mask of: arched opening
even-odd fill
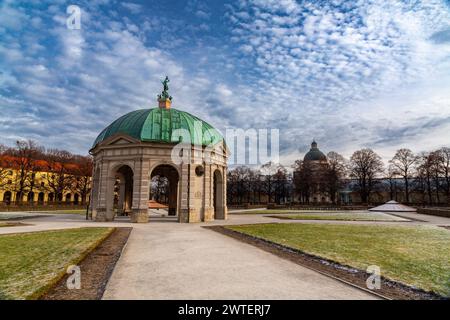
[[[215,170],[213,178],[213,199],[214,215],[214,219],[225,219],[224,206],[224,197],[223,178],[221,173],[220,170]]]
[[[34,192],[29,192],[27,195],[27,202],[29,203],[33,203],[34,199]]]
[[[114,203],[113,208],[117,215],[122,216],[129,216],[132,210],[133,192],[133,172],[131,168],[127,165],[123,165],[116,171],[115,175],[114,196],[113,194]]]
[[[67,194],[66,195],[65,202],[68,203],[70,203],[72,198],[71,194],[69,193]]]
[[[77,192],[74,196],[74,204],[79,204],[79,195]]]
[[[48,198],[48,202],[54,202],[54,193],[49,193]]]
[[[178,216],[178,189],[179,175],[177,169],[170,165],[159,165],[152,170],[150,180],[149,208],[152,210],[167,210],[169,216]]]
[[[39,204],[43,204],[44,203],[44,199],[45,195],[44,192],[40,192],[38,195],[38,202]]]
[[[6,191],[3,196],[3,202],[8,205],[11,203],[12,197],[12,193],[10,191]]]
[[[62,202],[63,198],[63,194],[62,193],[58,193],[57,196],[57,200],[60,204]]]

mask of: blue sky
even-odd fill
[[[63,148],[79,153],[86,153],[98,133],[113,120],[128,111],[156,106],[156,96],[161,90],[160,80],[167,74],[171,79],[170,90],[176,108],[193,113],[222,130],[228,127],[247,128],[279,128],[281,132],[281,160],[287,165],[307,150],[312,139],[318,140],[320,148],[325,151],[334,150],[348,156],[357,148],[372,147],[387,160],[398,147],[408,147],[417,152],[450,145],[450,2],[441,0],[415,1],[295,1],[291,0],[179,1],[144,1],[124,2],[103,0],[91,1],[0,1],[0,142],[10,144],[17,139],[34,139],[47,146]],[[69,30],[66,26],[66,7],[73,3],[82,9],[80,30]]]

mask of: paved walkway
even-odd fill
[[[145,227],[139,226],[134,230],[106,288],[104,299],[374,299],[372,295],[349,286],[249,245],[197,225],[155,223]]]
[[[0,228],[0,234],[61,229],[87,226],[91,227],[104,226],[130,226],[134,228],[129,240],[106,288],[104,299],[374,299],[372,295],[273,255],[257,248],[234,239],[201,227],[202,225],[264,223],[270,222],[285,223],[342,223],[365,224],[369,222],[290,221],[250,214],[230,214],[229,220],[197,224],[181,224],[165,221],[171,219],[155,218],[150,224],[132,224],[125,220],[108,223],[95,223],[91,221],[85,221],[82,215],[60,215],[22,220],[32,225],[26,226]],[[408,222],[370,222],[378,224],[417,224],[450,225],[450,219],[409,213],[405,217],[425,220]]]

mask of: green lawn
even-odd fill
[[[314,212],[312,213],[306,212],[296,214],[279,216],[285,219],[300,220],[332,220],[355,221],[410,221],[410,220],[394,216],[388,214],[373,212],[337,212],[333,213],[327,212]]]
[[[113,228],[99,228],[82,228],[28,233],[4,235],[0,235],[0,299],[34,299],[38,297],[60,279],[65,273],[68,266],[72,264],[76,264],[89,252],[94,248],[114,230]]]
[[[294,248],[298,249],[304,252],[319,256],[347,265],[364,270],[370,265],[376,265],[380,267],[383,276],[395,280],[446,296],[450,296],[450,232],[442,228],[427,226],[396,226],[350,225],[282,223],[278,224],[268,224],[233,226],[228,226],[227,228],[262,238]]]
[[[34,211],[26,212],[0,212],[0,221],[3,220],[17,220],[22,219],[39,217],[44,215],[65,214],[76,214],[83,215],[87,214],[85,209],[75,209],[73,210],[62,210],[38,211],[32,212]]]

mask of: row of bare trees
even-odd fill
[[[274,202],[279,203],[284,202],[291,197],[292,191],[292,186],[291,184],[292,176],[284,166],[270,162],[257,169],[253,169],[246,166],[240,166],[228,172],[227,177],[227,199],[230,204],[257,203],[262,203],[266,198],[268,202]]]
[[[423,152],[419,154],[414,154],[410,149],[402,149],[398,150],[390,162],[387,172],[388,177],[399,177],[403,179],[404,183],[405,202],[410,202],[410,195],[412,191],[420,193],[422,202],[426,202],[432,205],[433,202],[440,203],[442,193],[449,202],[450,200],[450,148],[445,147],[431,152]]]
[[[366,204],[372,202],[371,198],[376,194],[388,194],[388,200],[396,198],[397,193],[403,194],[402,201],[408,203],[437,204],[450,201],[450,148],[444,148],[438,150],[416,154],[408,149],[398,149],[386,167],[379,155],[371,149],[367,148],[355,151],[348,160],[341,155],[333,151],[328,153],[326,162],[316,162],[297,160],[292,166],[292,174],[283,166],[270,163],[264,165],[258,169],[254,169],[244,166],[237,167],[229,171],[227,184],[228,200],[230,204],[273,202],[280,203],[289,200],[302,203],[309,203],[311,197],[318,194],[327,196],[330,202],[334,203],[338,202],[337,196],[340,190],[349,189],[359,195],[360,202]],[[411,199],[412,192],[416,196]]]
[[[0,188],[16,193],[16,197],[20,202],[26,195],[32,195],[37,192],[43,192],[52,193],[53,197],[52,202],[61,201],[62,193],[69,192],[80,195],[82,203],[85,203],[91,188],[92,160],[91,156],[84,156],[76,155],[64,150],[54,149],[47,149],[30,140],[28,141],[17,141],[13,147],[7,147],[0,144]]]

